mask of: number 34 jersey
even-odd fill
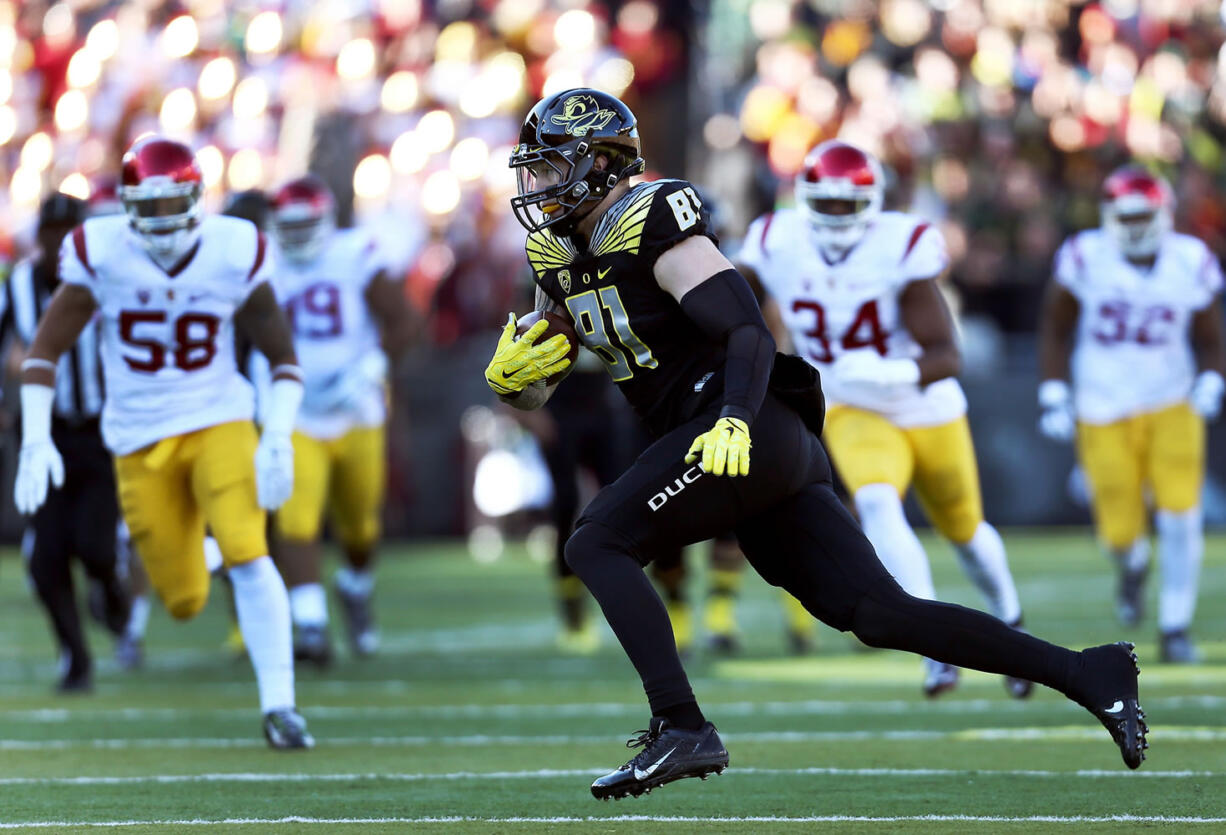
[[[302,264],[278,256],[275,289],[292,328],[298,360],[305,374],[305,392],[297,426],[308,435],[322,439],[338,437],[355,426],[381,426],[386,416],[384,387],[375,385],[338,405],[338,396],[349,383],[350,370],[367,353],[380,351],[380,333],[365,296],[371,280],[385,267],[382,255],[372,235],[360,229],[337,229],[314,259]]]
[[[253,386],[236,370],[233,317],[255,288],[269,279],[272,270],[263,236],[248,221],[224,216],[204,216],[197,244],[168,272],[152,261],[122,214],[89,219],[64,240],[60,254],[60,277],[64,282],[88,288],[97,303],[106,394],[102,418],[103,441],[115,455],[127,455],[160,440],[218,424],[254,418]]]
[[[1175,232],[1165,235],[1152,268],[1140,269],[1127,260],[1110,237],[1100,229],[1090,229],[1068,238],[1055,256],[1055,279],[1079,300],[1081,310],[1071,365],[1078,419],[1091,424],[1109,423],[1143,412],[1155,411],[1187,399],[1197,369],[1188,337],[1193,314],[1212,304],[1223,283],[1218,261],[1200,239]]]
[[[750,225],[736,260],[755,270],[768,294],[777,302],[797,353],[822,371],[822,388],[829,404],[843,404],[879,413],[900,427],[938,426],[963,416],[967,404],[959,383],[951,377],[922,387],[886,390],[881,387],[840,383],[831,367],[840,356],[853,351],[870,350],[888,358],[915,359],[923,352],[901,322],[899,298],[908,283],[935,277],[944,271],[949,261],[941,234],[927,222],[906,213],[884,212],[878,216],[857,245],[841,261],[828,264],[815,245],[807,219],[795,209],[783,209],[760,217]]]
[[[653,268],[659,255],[685,238],[697,235],[715,236],[708,230],[709,216],[692,186],[685,181],[668,179],[636,185],[604,213],[586,246],[578,237],[555,237],[548,229],[530,234],[525,247],[538,285],[551,300],[569,313],[581,342],[601,359],[612,378],[652,432],[663,435],[722,393],[723,346],[712,341],[685,315],[677,301],[657,284]]]

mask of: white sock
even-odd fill
[[[222,568],[223,564],[223,557],[217,540],[211,536],[206,536],[204,539],[203,549],[206,569],[210,574]]]
[[[337,586],[346,594],[352,597],[368,597],[373,593],[374,581],[374,572],[369,569],[356,569],[346,566],[341,568],[336,572],[335,579]]]
[[[925,551],[905,517],[902,502],[893,486],[886,484],[872,484],[860,488],[854,496],[863,529],[884,566],[895,578],[904,590],[913,596],[926,599],[936,599],[929,563]]]
[[[1147,536],[1142,536],[1123,549],[1109,549],[1108,553],[1117,563],[1121,563],[1128,569],[1132,571],[1142,570],[1148,565],[1150,558],[1150,544]]]
[[[293,624],[299,626],[325,626],[328,621],[326,598],[324,587],[319,583],[308,583],[292,587],[288,592]]]
[[[125,636],[131,639],[142,640],[146,632],[151,606],[148,595],[139,595],[132,598],[129,619],[125,627]]]
[[[1021,616],[1021,609],[1016,588],[1008,564],[1004,544],[996,528],[982,520],[969,542],[954,545],[964,572],[984,596],[993,614],[1007,624],[1015,624]]]
[[[1181,513],[1158,510],[1155,515],[1161,573],[1158,620],[1159,630],[1164,633],[1186,629],[1191,624],[1196,604],[1199,574],[1204,550],[1201,508],[1197,507]]]
[[[251,562],[231,567],[228,571],[232,581],[238,622],[256,675],[262,713],[295,706],[291,627],[288,595],[282,579],[269,556],[263,556]]]

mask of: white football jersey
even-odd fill
[[[779,306],[796,352],[820,370],[826,401],[878,412],[903,427],[941,425],[964,415],[967,403],[958,381],[951,378],[888,392],[871,386],[839,384],[832,370],[835,359],[855,350],[873,350],[887,358],[917,358],[923,352],[900,321],[899,297],[908,282],[933,278],[945,270],[949,260],[939,231],[916,216],[894,212],[882,212],[860,241],[839,263],[828,263],[815,245],[807,219],[795,209],[784,209],[759,217],[750,226],[736,260],[752,268]]]
[[[223,216],[205,216],[201,222],[199,241],[172,275],[152,260],[122,214],[89,219],[64,240],[60,254],[60,276],[65,282],[87,288],[97,301],[105,391],[101,433],[107,446],[116,456],[130,453],[163,439],[227,422],[254,418],[253,386],[238,372],[235,355],[233,317],[255,288],[269,279],[273,268],[263,237],[249,221]]]
[[[380,351],[380,332],[365,295],[370,282],[385,266],[381,251],[371,233],[356,229],[335,230],[316,258],[304,264],[279,257],[275,286],[293,332],[297,356],[305,376],[305,395],[298,417],[298,429],[313,437],[324,439],[340,436],[354,426],[380,426],[386,419],[385,391],[383,385],[372,385],[347,408],[336,406],[336,392],[347,383],[347,375],[356,362],[366,354]]]
[[[1071,366],[1075,408],[1080,421],[1102,424],[1172,405],[1188,397],[1197,370],[1189,336],[1192,316],[1213,302],[1223,283],[1218,261],[1199,238],[1172,232],[1164,237],[1152,269],[1137,268],[1125,258],[1112,238],[1099,228],[1078,233],[1065,241],[1055,257],[1055,279],[1078,299],[1081,308]]]

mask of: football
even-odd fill
[[[567,369],[546,379],[546,385],[554,385],[560,382],[572,369],[579,350],[579,340],[572,324],[566,316],[551,312],[534,311],[518,319],[516,331],[517,336],[525,333],[544,316],[549,324],[544,332],[536,341],[537,345],[559,333],[565,336],[569,346],[567,357],[572,363]]]

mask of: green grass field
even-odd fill
[[[1011,702],[997,679],[968,672],[959,690],[931,703],[919,696],[919,659],[896,653],[855,651],[850,638],[823,627],[816,656],[787,657],[775,593],[754,576],[747,581],[741,609],[746,648],[731,661],[699,656],[688,664],[699,699],[728,742],[733,766],[719,778],[678,782],[637,800],[600,804],[588,795],[589,780],[628,758],[622,743],[649,718],[636,675],[606,631],[604,648],[595,657],[561,657],[553,650],[554,610],[544,567],[518,548],[496,563],[479,565],[453,544],[387,549],[377,600],[386,648],[376,660],[340,659],[329,672],[299,671],[299,702],[319,742],[309,753],[273,753],[263,745],[250,666],[220,649],[227,618],[220,597],[192,624],[176,624],[159,610],[151,620],[146,669],[122,675],[109,660],[110,643],[100,631],[90,633],[101,667],[93,696],[56,697],[51,641],[12,552],[0,561],[0,829],[74,831],[93,825],[144,833],[182,828],[251,832],[803,832],[1133,831],[1148,828],[1226,830],[1226,538],[1210,540],[1197,631],[1209,662],[1194,668],[1157,665],[1152,615],[1132,634],[1113,624],[1108,567],[1085,533],[1005,533],[1031,630],[1042,636],[1080,647],[1126,637],[1137,641],[1142,664],[1141,695],[1152,725],[1150,758],[1138,773],[1127,772],[1106,732],[1083,710],[1042,687],[1028,703]],[[928,540],[939,590],[947,600],[976,603],[947,546]]]

